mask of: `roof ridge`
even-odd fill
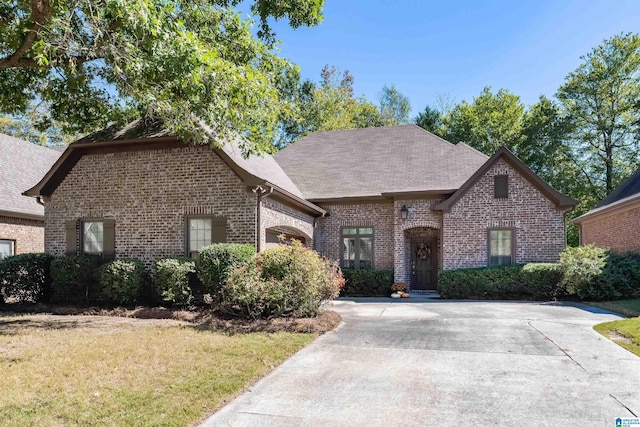
[[[447,145],[454,146],[456,145],[439,136],[434,133],[429,131],[414,123],[413,123],[406,125],[408,126],[412,126],[416,127],[423,132],[424,132],[436,138],[436,139],[446,143]]]
[[[454,145],[457,147],[460,146],[464,148],[466,148],[486,158],[487,158],[491,157],[489,156],[475,148],[462,141],[461,141]]]

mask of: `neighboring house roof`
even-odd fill
[[[597,204],[593,209],[582,215],[572,220],[573,223],[579,224],[585,221],[620,209],[624,209],[634,205],[640,205],[640,169],[620,185],[604,199]]]
[[[455,145],[415,125],[397,126],[321,132],[311,134],[277,152],[274,156],[281,167],[301,191],[305,198],[314,201],[343,198],[373,197],[391,193],[429,192],[448,194],[452,193],[468,180],[479,167],[487,161],[487,156],[463,143]]]
[[[562,194],[554,189],[539,177],[512,153],[504,146],[499,149],[449,198],[434,206],[435,210],[449,211],[454,204],[488,171],[495,162],[502,158],[506,161],[543,194],[560,208],[565,209],[578,205],[578,201]]]
[[[15,216],[37,219],[42,219],[44,215],[44,208],[35,199],[23,196],[22,193],[37,183],[46,172],[62,154],[58,151],[28,142],[0,133],[0,215]]]
[[[84,153],[100,150],[114,151],[131,149],[158,148],[165,145],[170,146],[177,146],[178,136],[169,131],[156,121],[146,121],[138,119],[123,127],[111,126],[82,138],[71,144],[57,162],[38,184],[24,193],[31,196],[51,194]],[[318,213],[325,214],[324,210],[306,201],[302,196],[301,192],[270,155],[243,157],[241,150],[237,141],[233,141],[220,148],[214,149],[229,166],[249,185],[265,185],[272,186],[284,196],[295,199],[295,201]]]

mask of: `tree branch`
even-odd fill
[[[33,45],[41,28],[49,22],[51,18],[51,10],[49,0],[31,0],[31,15],[32,27],[28,32],[24,40],[14,53],[4,58],[0,59],[0,69],[4,69],[22,66],[33,68],[38,66],[34,59],[23,58],[24,55]],[[26,63],[20,61],[27,61]]]

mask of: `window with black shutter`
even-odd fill
[[[494,182],[495,198],[508,198],[508,175],[498,175],[494,177]]]
[[[226,236],[226,218],[222,217],[206,216],[192,216],[187,218],[186,231],[186,255],[194,259],[202,248],[214,243],[224,243],[227,241]]]

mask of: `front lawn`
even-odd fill
[[[611,339],[618,344],[637,355],[640,356],[640,317],[631,318],[604,323],[594,326],[595,330],[604,336]]]
[[[227,335],[173,320],[137,319],[92,316],[2,315],[0,319],[0,371],[3,377],[0,389],[0,425],[90,425],[183,426],[196,423],[223,405],[245,387],[265,374],[313,339],[315,334],[282,332]]]

